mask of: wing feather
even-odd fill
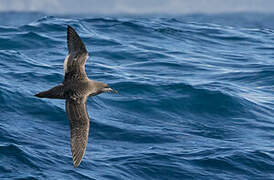
[[[46,98],[61,99],[65,99],[64,90],[64,85],[62,84],[59,85],[54,87],[46,91],[41,92],[37,94],[34,95],[37,97],[42,98]]]
[[[87,53],[86,47],[85,46],[81,39],[77,33],[72,27],[68,25],[67,30],[67,41],[69,54],[82,53],[80,54]]]
[[[83,42],[75,30],[70,26],[68,26],[67,31],[67,39],[68,51],[69,53],[64,62],[65,77],[65,81],[70,80],[87,78],[85,71],[85,65],[86,61],[88,58],[88,53],[85,46]]]
[[[76,168],[80,164],[85,152],[87,143],[88,143],[89,125],[89,118],[86,107],[86,103],[87,97],[83,97],[75,100],[69,99],[66,100],[66,110],[69,121],[70,119],[71,140],[71,148],[73,160],[74,167]]]

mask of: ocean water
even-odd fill
[[[274,15],[260,14],[232,14],[206,15],[200,14],[180,16],[101,16],[97,15],[83,16],[49,16],[38,13],[9,13],[0,13],[0,179],[157,179],[274,179]],[[90,98],[87,103],[91,126],[86,153],[80,166],[74,170],[70,148],[70,132],[63,100],[41,99],[32,96],[36,93],[50,88],[63,81],[63,62],[67,53],[66,40],[66,31],[67,25],[73,26],[85,42],[90,57],[86,65],[86,72],[91,79],[107,83],[120,94],[103,94]]]

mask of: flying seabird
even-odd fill
[[[43,98],[62,99],[66,100],[66,113],[68,118],[70,122],[71,140],[71,147],[73,162],[75,168],[79,165],[84,155],[86,147],[88,141],[89,127],[89,118],[86,106],[86,102],[89,96],[94,96],[104,92],[110,92],[117,93],[117,91],[110,88],[106,83],[100,82],[95,81],[88,78],[85,71],[85,64],[88,57],[88,53],[84,44],[79,36],[71,26],[67,26],[67,36],[68,54],[65,59],[64,64],[64,72],[65,74],[64,81],[60,84],[46,91],[41,92],[35,95],[36,97]]]

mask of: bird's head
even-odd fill
[[[109,92],[117,94],[119,92],[115,90],[114,89],[110,88],[108,84],[102,83],[101,90],[102,94],[104,92]]]

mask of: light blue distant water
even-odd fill
[[[238,14],[171,16],[146,16],[142,17],[126,16],[47,16],[37,13],[0,13],[0,179],[158,179],[274,179],[274,22],[274,15],[254,14]],[[66,25],[73,26],[85,42],[90,57],[86,65],[86,72],[90,78],[107,83],[119,91],[119,95],[111,94],[102,94],[88,100],[87,105],[91,122],[89,141],[84,159],[78,168],[74,170],[71,157],[69,124],[64,109],[64,102],[60,100],[37,99],[33,95],[38,92],[49,88],[63,81],[63,62],[67,53],[66,40]]]

